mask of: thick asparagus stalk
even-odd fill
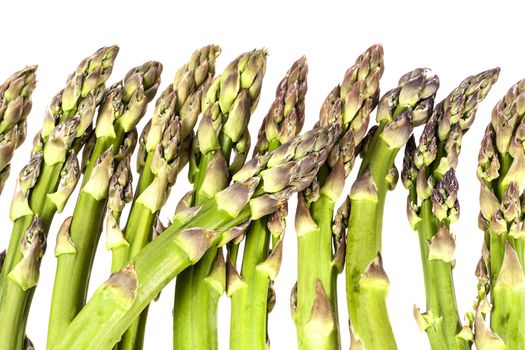
[[[417,69],[402,76],[398,87],[386,93],[381,99],[378,106],[377,117],[378,127],[371,129],[370,137],[363,149],[363,160],[357,179],[353,185],[349,196],[351,209],[349,220],[346,259],[347,298],[350,321],[350,326],[354,344],[359,345],[369,350],[397,348],[386,308],[386,300],[389,282],[383,268],[381,254],[382,222],[384,206],[387,190],[392,189],[397,181],[397,172],[394,161],[399,149],[408,141],[414,126],[424,123],[428,118],[432,110],[434,97],[439,85],[439,79],[427,69]]]
[[[104,91],[104,84],[111,72],[118,48],[114,46],[102,48],[82,61],[74,73],[70,75],[66,87],[53,98],[45,117],[43,128],[36,137],[30,162],[20,173],[18,184],[11,207],[10,218],[14,223],[10,242],[0,280],[1,295],[0,300],[0,349],[22,349],[24,344],[25,327],[33,293],[37,283],[38,269],[45,247],[45,239],[55,213],[64,206],[79,177],[79,169],[76,155],[87,139],[96,107],[101,101]],[[34,235],[29,227],[42,227],[37,231],[43,234]],[[31,244],[24,243],[31,237]]]
[[[314,130],[294,139],[267,155],[254,158],[243,167],[233,178],[234,183],[199,206],[180,211],[175,217],[174,223],[143,249],[128,263],[124,269],[114,274],[102,285],[95,292],[92,298],[63,334],[61,341],[52,349],[110,349],[139,314],[170,280],[184,269],[200,260],[206,251],[222,246],[242,234],[250,219],[256,220],[280,208],[294,192],[303,190],[310,184],[318,170],[327,157],[333,144],[339,135],[340,129],[336,124],[328,127]]]
[[[213,81],[206,94],[203,107],[204,113],[197,130],[197,136],[193,147],[194,151],[191,159],[189,176],[193,186],[190,205],[199,205],[209,200],[218,192],[227,186],[231,177],[244,163],[249,147],[249,136],[247,125],[251,114],[257,106],[265,71],[266,51],[256,50],[241,55],[227,66],[224,72]],[[218,301],[224,290],[224,274],[220,267],[225,265],[221,250],[210,249],[196,265],[188,268],[177,278],[174,305],[173,345],[176,350],[195,349],[218,349],[217,323]],[[235,149],[236,155],[231,157]]]
[[[74,211],[73,217],[65,231],[58,234],[66,237],[58,237],[55,252],[57,259],[57,267],[48,330],[48,347],[52,346],[63,331],[78,313],[85,303],[90,277],[90,273],[101,231],[108,198],[110,179],[118,162],[113,161],[114,156],[126,159],[134,150],[137,138],[136,125],[145,114],[148,104],[156,94],[160,81],[162,66],[159,62],[148,62],[130,70],[123,80],[113,85],[105,94],[99,112],[91,147],[86,148],[84,178]]]
[[[407,209],[410,222],[413,228],[418,231],[424,276],[427,305],[427,311],[422,314],[415,308],[415,315],[421,329],[427,332],[432,349],[470,349],[470,340],[457,336],[462,329],[457,307],[452,272],[455,263],[454,258],[455,245],[454,236],[450,231],[450,224],[455,222],[459,216],[459,203],[457,199],[458,183],[455,174],[463,136],[473,123],[478,105],[486,96],[499,76],[499,69],[493,69],[468,77],[441,102],[435,107],[431,117],[427,122],[417,147],[412,137],[406,148],[402,178],[404,186],[409,190]]]
[[[523,331],[525,325],[522,311],[525,306],[524,275],[525,242],[523,233],[525,196],[523,192],[524,181],[525,153],[523,146],[525,125],[525,79],[511,87],[505,96],[498,102],[493,110],[491,122],[486,129],[479,154],[477,174],[481,184],[480,199],[480,226],[485,233],[484,254],[478,265],[478,271],[485,271],[489,274],[483,281],[479,278],[484,274],[477,274],[486,295],[490,289],[492,302],[491,327],[499,341],[508,349],[522,349],[525,345],[525,337]],[[481,309],[479,319],[490,311],[490,302],[481,299],[485,296],[480,293],[478,304],[489,305],[487,308]],[[484,333],[476,329],[475,342],[483,345],[486,340],[482,337]]]
[[[335,204],[343,190],[345,179],[354,164],[356,147],[361,141],[367,129],[371,111],[376,107],[379,94],[379,81],[383,72],[383,48],[379,45],[374,45],[358,57],[354,65],[347,70],[342,83],[332,90],[326,99],[321,110],[319,124],[323,126],[333,124],[341,125],[343,132],[328,161],[320,170],[311,188],[299,194],[296,215],[296,230],[298,238],[298,280],[292,296],[292,313],[296,324],[299,349],[340,349],[339,324],[337,310],[336,283],[337,276],[343,269],[346,239],[345,234],[348,215],[348,201],[344,202],[337,216],[338,224],[333,229]]]
[[[269,342],[267,335],[268,314],[271,310],[275,301],[272,297],[272,285],[279,270],[282,254],[285,223],[288,205],[284,204],[282,208],[271,215],[252,222],[247,230],[242,263],[242,268],[240,274],[237,270],[233,256],[227,258],[227,292],[231,297],[230,349],[267,349]],[[254,151],[254,155],[262,155],[272,151],[279,146],[297,135],[301,130],[304,120],[304,100],[307,89],[307,68],[306,58],[302,57],[293,64],[277,87],[276,97],[260,128],[257,144]]]
[[[144,130],[140,139],[140,147],[138,163],[138,167],[141,174],[138,181],[138,186],[128,219],[122,236],[108,239],[112,240],[107,245],[113,252],[112,272],[118,271],[151,240],[154,221],[169,195],[169,191],[175,182],[184,157],[181,153],[190,151],[182,149],[183,138],[191,142],[192,131],[200,111],[202,94],[211,82],[215,71],[215,61],[220,51],[219,46],[209,45],[194,52],[189,62],[180,68],[176,75],[173,83],[162,94],[158,100],[153,117]],[[147,308],[138,321],[133,324],[123,337],[119,345],[119,349],[141,349],[143,345],[143,339],[147,316]],[[120,230],[112,231],[118,235],[122,234]]]
[[[15,151],[25,140],[27,131],[27,117],[32,107],[31,96],[36,84],[36,78],[35,73],[38,66],[28,66],[9,77],[0,87],[0,194],[2,191],[6,181],[10,173],[10,163]]]

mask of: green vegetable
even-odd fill
[[[525,155],[523,145],[523,132],[525,125],[525,81],[522,80],[511,87],[507,93],[494,107],[491,121],[486,130],[479,153],[477,175],[481,183],[479,224],[485,235],[483,253],[476,270],[478,281],[478,299],[476,305],[475,334],[475,342],[478,348],[486,348],[490,345],[495,349],[522,349],[525,345],[525,336],[523,332],[525,325],[522,310],[525,305],[525,280],[524,269],[525,247],[523,231],[524,216],[523,211],[524,195],[522,191],[524,184]],[[491,310],[490,323],[491,329],[487,329],[484,323],[484,318]],[[491,303],[487,300],[490,292]]]
[[[137,138],[136,125],[145,114],[148,104],[156,94],[160,81],[162,66],[159,62],[148,62],[130,70],[123,80],[110,87],[104,95],[97,118],[96,127],[89,146],[84,149],[84,178],[72,218],[67,219],[68,225],[59,233],[55,250],[57,265],[48,330],[48,347],[50,347],[60,338],[61,334],[85,304],[92,266],[103,225],[105,210],[108,200],[108,193],[116,188],[109,184],[119,160],[128,159],[134,150]],[[61,193],[57,192],[53,197],[55,201],[63,203]],[[131,177],[128,171],[126,177]]]
[[[124,269],[114,274],[96,290],[92,298],[67,329],[63,332],[61,341],[51,349],[57,350],[64,349],[109,349],[118,342],[121,336],[151,300],[155,298],[165,285],[184,269],[200,260],[207,250],[215,250],[242,234],[250,220],[256,220],[276,210],[295,192],[304,190],[312,181],[319,168],[327,158],[333,144],[341,132],[337,124],[327,127],[314,130],[294,139],[267,155],[256,157],[239,170],[233,178],[234,183],[199,206],[179,211],[172,224],[157,238],[147,245],[128,263]]]
[[[251,114],[257,107],[266,65],[266,50],[255,50],[241,55],[227,66],[223,73],[212,82],[203,101],[203,115],[199,124],[190,161],[189,179],[193,184],[193,190],[186,200],[189,206],[200,205],[209,200],[218,192],[224,189],[230,182],[231,176],[244,164],[250,144],[250,138],[247,127]],[[173,343],[174,349],[180,350],[203,349],[214,349],[218,347],[217,323],[218,301],[224,290],[224,274],[220,267],[225,265],[222,253],[215,249],[210,249],[197,264],[181,273],[176,282],[174,306]],[[235,156],[231,157],[234,150]]]
[[[227,283],[226,288],[231,301],[230,349],[266,349],[268,340],[267,332],[268,314],[271,310],[275,301],[275,295],[272,286],[281,264],[287,206],[285,202],[281,208],[270,215],[253,221],[247,229],[242,264],[242,268],[239,273],[235,265],[236,254],[241,237],[235,241],[230,250],[231,255],[227,259]],[[282,144],[286,143],[300,132],[304,122],[304,100],[307,89],[307,59],[303,57],[295,62],[278,85],[275,99],[261,126],[259,133],[254,155],[262,155],[272,151]]]
[[[333,89],[323,103],[319,122],[321,126],[333,124],[341,125],[343,131],[327,162],[323,165],[311,187],[299,194],[295,222],[296,231],[298,239],[298,282],[292,293],[292,313],[296,324],[299,349],[339,349],[340,345],[336,290],[337,275],[343,271],[346,239],[345,233],[348,220],[349,202],[345,201],[335,215],[335,205],[343,190],[345,181],[354,164],[356,149],[366,132],[371,112],[377,104],[379,93],[379,82],[383,72],[383,50],[381,45],[374,45],[358,57],[354,65],[347,70],[342,83]]]
[[[155,219],[168,197],[171,188],[174,184],[178,173],[184,164],[185,153],[190,149],[184,149],[183,142],[190,142],[197,116],[200,112],[202,94],[211,82],[215,71],[215,61],[220,51],[219,47],[211,45],[201,48],[193,53],[188,63],[179,69],[172,84],[163,92],[157,102],[154,114],[140,137],[138,168],[140,174],[138,185],[124,231],[119,230],[117,220],[120,215],[118,209],[116,217],[108,214],[108,225],[116,229],[108,230],[107,248],[113,251],[112,272],[117,272],[152,239],[153,226]],[[147,315],[147,308],[125,334],[118,346],[119,349],[142,349]]]
[[[32,108],[31,96],[36,84],[36,73],[37,66],[29,66],[10,76],[0,87],[0,194],[2,191],[6,181],[10,173],[10,163],[13,157],[15,150],[25,141],[27,130],[27,117]]]
[[[424,276],[427,305],[427,311],[422,313],[415,307],[414,312],[419,327],[427,332],[432,349],[470,349],[470,337],[458,336],[462,328],[457,308],[452,271],[454,265],[455,239],[450,230],[450,224],[455,222],[459,216],[459,203],[457,199],[458,183],[455,174],[463,136],[472,125],[479,104],[486,96],[498,77],[499,69],[492,69],[467,78],[442,101],[435,108],[424,129],[417,148],[412,137],[405,150],[404,167],[402,173],[402,182],[409,191],[407,213],[411,224],[418,232]]]
[[[351,207],[347,234],[346,267],[347,303],[350,319],[350,327],[354,343],[369,350],[397,349],[386,307],[386,299],[389,286],[389,282],[384,270],[381,256],[382,224],[384,205],[387,191],[395,187],[397,180],[397,170],[393,163],[399,150],[409,139],[414,126],[424,123],[430,115],[433,105],[434,97],[439,85],[439,79],[427,69],[417,69],[402,76],[398,87],[386,93],[379,102],[376,119],[379,126],[371,129],[363,147],[362,155],[363,159],[357,178],[352,187],[349,197]]]
[[[65,88],[54,97],[45,116],[43,128],[35,138],[31,159],[26,167],[20,173],[10,212],[10,217],[14,224],[6,257],[0,278],[0,340],[0,349],[16,350],[24,349],[25,330],[32,297],[36,287],[40,262],[45,249],[46,236],[55,213],[64,206],[80,175],[79,167],[76,155],[88,138],[95,110],[102,98],[105,89],[104,84],[111,74],[113,63],[118,51],[116,46],[102,48],[82,61],[74,73],[70,75]]]

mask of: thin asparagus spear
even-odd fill
[[[282,208],[270,215],[252,222],[247,230],[241,273],[238,273],[233,257],[227,257],[227,292],[231,300],[230,349],[267,349],[269,342],[267,334],[267,327],[268,315],[272,307],[272,285],[279,270],[281,262],[285,223],[287,211],[287,203]],[[260,129],[257,143],[253,155],[262,155],[272,151],[279,146],[297,135],[301,130],[304,120],[304,100],[307,89],[307,68],[306,58],[302,57],[293,64],[277,87],[276,98],[265,118]]]
[[[175,182],[184,157],[181,153],[190,151],[182,149],[183,140],[191,141],[192,131],[200,111],[202,95],[211,82],[215,71],[215,62],[220,50],[218,46],[210,45],[197,50],[193,53],[188,63],[181,67],[175,76],[174,82],[164,91],[158,100],[153,117],[144,130],[140,139],[140,147],[138,163],[138,169],[141,174],[138,181],[138,186],[127,221],[123,235],[113,240],[115,244],[111,243],[107,245],[112,251],[113,258],[112,265],[112,272],[118,271],[151,240],[154,220],[167,199],[171,188]],[[147,308],[141,316],[124,335],[118,346],[119,349],[143,349],[143,339],[147,317]],[[120,230],[114,233],[121,234]]]
[[[318,170],[325,160],[340,132],[340,128],[336,125],[314,130],[293,139],[270,154],[254,158],[243,167],[233,178],[234,183],[199,206],[180,211],[175,217],[174,223],[143,249],[119,272],[114,274],[94,292],[93,297],[65,331],[60,342],[51,350],[70,349],[110,349],[150,301],[155,298],[164,286],[184,269],[200,260],[208,249],[214,250],[241,235],[251,219],[256,220],[278,209],[295,192],[303,190],[310,184]]]
[[[27,117],[32,108],[31,96],[36,84],[36,78],[35,73],[38,66],[28,66],[9,77],[0,87],[0,194],[2,191],[6,181],[10,173],[10,163],[15,151],[25,140],[27,131]]]
[[[299,349],[340,349],[339,324],[337,310],[336,283],[337,277],[344,267],[345,241],[345,233],[348,215],[348,201],[344,202],[337,215],[338,223],[333,229],[335,204],[343,190],[345,180],[354,164],[356,147],[361,141],[367,129],[371,112],[377,104],[379,93],[379,81],[384,70],[383,59],[383,50],[381,45],[374,45],[364,52],[346,72],[342,83],[332,90],[326,99],[321,110],[319,123],[323,126],[336,123],[342,126],[343,132],[327,163],[322,167],[311,188],[299,194],[296,215],[296,229],[298,240],[298,280],[292,296],[292,313],[296,324]]]
[[[427,332],[432,349],[470,349],[470,340],[458,337],[462,327],[458,313],[452,274],[454,263],[455,240],[449,226],[459,218],[459,203],[457,199],[458,183],[455,174],[463,136],[471,126],[474,120],[478,105],[486,96],[499,76],[499,69],[492,69],[467,78],[442,101],[435,107],[432,115],[427,122],[417,147],[412,137],[406,147],[402,178],[404,186],[409,190],[407,209],[411,225],[418,232],[424,276],[427,305],[427,311],[422,314],[416,307],[414,311],[419,327]]]
[[[386,307],[386,300],[389,282],[383,268],[381,254],[382,224],[384,205],[387,191],[395,187],[397,179],[397,172],[394,161],[399,149],[408,141],[414,126],[424,123],[428,118],[432,110],[434,97],[439,85],[439,79],[427,69],[417,69],[402,76],[398,87],[386,93],[379,102],[377,116],[378,127],[371,130],[371,134],[363,150],[363,159],[359,173],[349,195],[351,211],[349,219],[346,260],[347,300],[353,342],[369,350],[384,349],[397,349]]]
[[[59,234],[65,235],[65,239],[59,235],[55,252],[57,259],[57,266],[48,329],[48,347],[52,347],[63,331],[78,313],[85,303],[90,277],[91,269],[102,227],[108,196],[110,179],[118,162],[113,161],[114,157],[126,158],[135,148],[137,137],[136,125],[144,115],[148,104],[156,94],[160,81],[162,66],[159,62],[147,62],[142,65],[133,68],[128,72],[123,80],[110,87],[105,94],[98,114],[92,147],[86,148],[84,178],[74,211],[73,217],[68,224],[68,230]],[[55,195],[54,198],[62,198]]]
[[[480,226],[485,234],[483,255],[478,265],[477,272],[480,290],[478,298],[477,322],[482,325],[484,316],[491,311],[491,322],[492,334],[481,326],[476,328],[475,340],[476,345],[485,346],[487,342],[493,342],[507,349],[522,349],[525,345],[525,336],[523,332],[525,320],[522,316],[522,311],[525,306],[525,277],[523,268],[525,261],[525,244],[523,231],[525,195],[522,191],[524,186],[525,152],[523,147],[525,124],[525,80],[521,80],[509,89],[507,93],[496,105],[493,110],[491,122],[486,129],[479,153],[477,174],[481,184],[480,199]],[[489,291],[491,292],[492,310],[486,298]],[[492,336],[487,338],[486,332]],[[484,305],[489,307],[479,307]]]
[[[10,217],[14,224],[10,242],[0,280],[0,325],[0,349],[18,350],[24,347],[25,329],[32,297],[37,283],[39,264],[45,249],[45,239],[55,213],[59,208],[64,206],[79,177],[79,169],[76,155],[87,139],[96,107],[102,99],[105,82],[111,73],[114,60],[119,50],[116,46],[102,48],[81,62],[74,73],[69,77],[66,87],[54,97],[48,109],[42,129],[35,139],[30,163],[20,172],[18,184],[11,207]],[[35,235],[30,228],[38,227],[41,234]]]
[[[204,113],[198,127],[197,136],[193,147],[194,151],[191,159],[189,176],[193,186],[190,202],[190,206],[203,204],[228,185],[231,177],[244,163],[249,147],[248,121],[258,102],[265,70],[266,50],[255,50],[241,55],[227,66],[223,73],[214,80],[207,92],[203,108]],[[196,265],[190,267],[179,275],[176,283],[174,307],[173,340],[174,349],[180,350],[201,349],[217,349],[218,345],[217,323],[218,301],[224,290],[224,274],[220,267],[225,265],[221,250],[210,249]],[[232,153],[235,149],[236,153],[232,160]]]

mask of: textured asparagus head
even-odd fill
[[[343,135],[351,129],[356,146],[362,139],[367,130],[370,114],[377,104],[379,96],[379,82],[384,70],[383,49],[380,44],[375,44],[369,48],[357,58],[356,62],[346,71],[342,83],[334,88],[326,98],[321,108],[319,124],[322,126],[331,124],[336,122],[342,125]]]
[[[121,130],[125,133],[132,131],[146,112],[147,104],[152,100],[156,93],[160,82],[160,76],[162,72],[162,65],[158,62],[151,61],[131,69],[126,75],[124,79],[111,86],[105,94],[99,110],[95,131],[96,137],[116,137],[117,128]]]
[[[292,193],[302,191],[308,187],[315,177],[319,168],[327,158],[333,144],[341,132],[340,125],[334,124],[327,127],[312,130],[299,137],[295,138],[267,155],[256,157],[245,164],[232,178],[234,184],[216,196],[225,200],[229,194],[234,195],[237,191],[244,192],[240,197],[250,201],[252,219],[257,219],[273,212],[283,205]],[[243,199],[235,202],[219,200],[220,207],[232,215],[244,207]],[[256,196],[250,200],[249,192],[255,190],[256,186],[259,191],[255,192]]]
[[[293,63],[291,67],[278,85],[276,92],[276,98],[263,121],[259,131],[257,143],[254,150],[254,155],[259,154],[263,154],[274,149],[279,145],[287,142],[298,134],[302,128],[304,121],[305,104],[304,101],[307,89],[307,79],[308,69],[306,57],[304,56]]]
[[[215,78],[211,84],[203,100],[203,115],[198,127],[197,136],[193,144],[193,150],[190,160],[189,180],[194,183],[195,203],[200,202],[222,188],[217,187],[205,189],[202,185],[210,182],[210,177],[217,177],[223,179],[223,183],[244,164],[250,145],[250,136],[247,126],[251,115],[258,103],[266,66],[266,50],[255,50],[242,54],[229,64],[221,75]],[[212,154],[214,158],[214,172],[209,171],[209,158]],[[236,153],[233,157],[232,152]]]
[[[36,73],[37,66],[28,66],[9,77],[0,87],[0,193],[10,173],[10,162],[13,157],[15,149],[23,143],[26,137],[27,129],[27,117],[32,107],[31,96],[36,84]]]

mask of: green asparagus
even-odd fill
[[[362,153],[363,159],[357,178],[352,187],[349,197],[351,210],[348,223],[346,261],[347,302],[350,319],[350,327],[354,343],[369,350],[397,349],[386,307],[386,299],[389,286],[389,282],[384,270],[381,256],[382,222],[384,206],[387,190],[395,188],[398,172],[393,162],[399,150],[409,139],[414,126],[424,123],[432,112],[434,96],[439,86],[439,79],[427,69],[417,69],[402,76],[398,87],[386,93],[379,102],[376,119],[379,126],[372,129],[364,144]]]
[[[182,150],[182,143],[190,141],[195,123],[200,111],[202,95],[211,82],[215,71],[215,61],[220,51],[218,46],[210,45],[193,52],[189,62],[179,69],[172,84],[164,91],[158,100],[153,117],[144,130],[140,138],[140,146],[138,164],[140,174],[138,185],[124,231],[116,230],[108,231],[116,233],[118,237],[114,237],[108,242],[107,247],[112,250],[113,259],[112,264],[112,272],[116,272],[123,268],[129,259],[135,255],[151,240],[154,221],[160,210],[167,200],[171,186],[175,183],[177,175],[182,166],[183,157],[182,153],[190,150]],[[138,321],[134,323],[124,335],[118,346],[119,349],[142,349],[147,313],[147,308]]]
[[[203,116],[199,124],[190,162],[189,177],[194,186],[189,201],[191,206],[203,204],[228,185],[232,175],[244,164],[250,144],[250,138],[247,127],[250,116],[257,106],[265,72],[266,50],[255,50],[241,55],[228,65],[222,74],[215,79],[210,86],[203,101]],[[201,349],[218,349],[217,323],[218,301],[225,288],[224,283],[225,276],[219,268],[225,265],[221,249],[210,249],[197,264],[181,273],[176,282],[174,306],[173,341],[174,349],[180,350]],[[234,150],[235,156],[231,157]]]
[[[207,250],[217,250],[217,246],[223,246],[243,233],[249,220],[256,220],[278,209],[295,192],[304,190],[310,184],[318,170],[328,156],[332,146],[340,133],[340,128],[337,124],[326,127],[314,130],[293,139],[273,152],[263,156],[255,157],[237,172],[233,179],[233,184],[219,192],[199,206],[179,211],[172,224],[158,237],[141,250],[122,270],[114,274],[96,290],[92,298],[62,335],[62,339],[51,350],[70,349],[110,349],[151,300],[156,297],[163,287],[184,269],[200,260]]]
[[[292,312],[297,328],[299,349],[340,349],[340,342],[337,311],[336,282],[337,276],[344,268],[345,234],[348,216],[349,202],[345,201],[337,213],[334,222],[334,207],[343,190],[345,179],[354,165],[356,147],[361,141],[367,130],[371,112],[377,104],[379,93],[379,82],[384,69],[383,60],[383,50],[381,45],[374,45],[364,52],[346,72],[342,83],[331,91],[322,106],[319,123],[322,126],[336,123],[342,127],[343,132],[328,161],[321,169],[311,187],[306,191],[299,194],[295,221],[298,240],[298,280],[292,296]]]
[[[470,349],[470,340],[457,336],[462,329],[457,307],[452,272],[455,263],[454,259],[455,243],[454,236],[450,231],[450,225],[459,218],[459,203],[457,199],[458,183],[455,174],[463,136],[473,124],[478,105],[486,96],[499,76],[499,69],[492,69],[467,78],[442,101],[435,108],[424,129],[417,147],[412,137],[405,150],[404,166],[402,173],[402,182],[409,192],[407,206],[407,215],[413,228],[418,232],[424,276],[427,305],[427,312],[421,313],[416,307],[414,311],[419,327],[427,332],[432,349]]]
[[[228,256],[226,260],[227,285],[226,289],[231,300],[230,349],[267,349],[269,342],[267,334],[268,313],[272,310],[273,294],[272,285],[279,270],[282,256],[284,229],[288,205],[284,204],[281,208],[269,216],[253,221],[247,230],[241,272],[239,273],[235,265],[234,256]],[[307,90],[307,68],[306,58],[302,57],[293,64],[277,87],[276,98],[262,123],[253,155],[262,155],[272,151],[298,134],[303,126],[305,105],[304,100]],[[237,249],[237,244],[231,247]]]
[[[10,174],[10,163],[13,157],[15,149],[19,147],[25,140],[27,131],[27,117],[32,108],[31,96],[36,84],[36,78],[35,73],[38,66],[28,66],[9,77],[0,87],[0,194],[2,191],[6,181]]]
[[[67,81],[66,87],[53,98],[46,114],[42,129],[35,139],[31,159],[27,166],[21,171],[10,211],[10,217],[14,224],[6,257],[0,278],[0,340],[0,349],[18,350],[24,348],[25,328],[32,298],[38,279],[38,269],[45,249],[47,233],[55,213],[62,208],[73,190],[80,174],[78,162],[76,155],[88,138],[96,107],[101,101],[105,89],[104,84],[111,73],[118,49],[116,46],[102,48],[92,55],[84,59]]]
[[[478,348],[484,348],[490,344],[496,344],[499,348],[512,350],[525,348],[525,336],[523,332],[525,321],[521,314],[525,304],[525,277],[524,273],[525,243],[523,239],[524,207],[525,196],[522,191],[524,186],[525,152],[523,147],[525,122],[525,80],[521,80],[510,88],[506,95],[497,103],[493,110],[491,121],[486,130],[479,153],[477,175],[481,184],[480,197],[480,207],[481,211],[479,219],[480,228],[484,231],[484,246],[477,270],[478,284],[478,297],[475,328],[475,342]],[[483,328],[484,318],[490,312],[490,330]],[[487,301],[490,293],[491,301]]]
[[[128,72],[123,80],[110,87],[105,94],[99,110],[91,147],[86,147],[84,157],[84,178],[72,218],[69,223],[67,231],[59,233],[55,250],[57,265],[48,330],[48,347],[52,347],[65,329],[85,304],[91,270],[103,224],[106,205],[107,205],[110,180],[118,162],[113,160],[114,157],[124,159],[133,153],[137,138],[136,125],[145,114],[148,104],[156,94],[160,81],[162,66],[159,62],[147,62],[140,66],[135,67]]]

